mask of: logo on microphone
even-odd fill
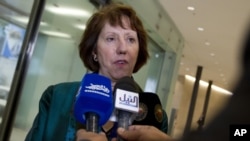
[[[136,114],[139,110],[139,97],[138,93],[127,91],[119,89],[116,90],[116,95],[115,106],[116,108],[121,109],[128,110],[132,112],[136,112]]]
[[[119,103],[125,105],[134,107],[138,107],[138,103],[139,99],[138,101],[138,96],[128,95],[125,93],[124,94],[122,97],[119,97]]]
[[[98,94],[103,95],[109,97],[110,97],[109,92],[110,94],[110,90],[105,86],[103,85],[93,84],[91,82],[89,86],[85,86],[85,88],[84,92],[86,92]]]

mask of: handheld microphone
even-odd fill
[[[128,129],[128,126],[132,124],[132,118],[133,114],[138,113],[139,109],[139,96],[137,92],[139,90],[137,90],[138,88],[134,81],[131,77],[123,77],[117,82],[114,88],[115,96],[115,107],[117,110],[118,123],[118,127],[122,127],[126,129]],[[118,135],[118,141],[120,141],[122,140]]]
[[[76,97],[76,99],[74,107],[74,115],[77,121],[81,123],[82,124],[86,124],[86,130],[89,131],[98,133],[98,127],[104,125],[108,120],[113,110],[113,97],[112,93],[111,80],[107,77],[96,74],[92,73],[94,74],[87,74],[83,77],[79,91]]]
[[[139,112],[136,116],[133,122],[133,124],[146,125],[150,125],[154,126],[159,129],[161,129],[162,124],[163,120],[164,111],[163,111],[161,103],[159,98],[157,94],[149,92],[143,92],[139,93],[139,95],[140,99],[139,100]]]

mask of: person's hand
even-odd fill
[[[123,128],[118,128],[117,132],[120,137],[121,137],[127,141],[173,141],[173,139],[169,136],[163,132],[159,130],[153,126],[139,125],[131,125],[128,130],[126,130]],[[116,141],[116,139],[111,140],[114,141]]]
[[[101,132],[102,133],[87,132],[86,130],[82,129],[81,129],[77,131],[76,140],[77,141],[108,141],[106,137],[105,133]]]

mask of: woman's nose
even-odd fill
[[[124,39],[120,39],[118,43],[117,48],[116,50],[117,54],[126,54],[127,52],[127,48],[126,41]]]

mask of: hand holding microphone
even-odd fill
[[[144,141],[163,140],[170,141],[174,141],[171,137],[166,134],[167,130],[167,129],[163,131],[162,128],[163,123],[168,124],[163,122],[164,118],[163,117],[165,111],[163,111],[161,103],[159,98],[157,94],[149,92],[139,92],[139,113],[137,114],[135,120],[133,117],[133,121],[132,124],[134,125],[129,126],[128,129],[120,128],[119,127],[117,131],[118,135],[117,141],[121,140],[122,137],[124,141],[125,140],[131,140]]]
[[[113,110],[113,98],[111,84],[111,80],[107,77],[96,74],[92,73],[94,74],[87,74],[83,77],[79,91],[76,97],[76,99],[74,107],[74,114],[77,121],[81,123],[86,125],[86,130],[89,131],[98,133],[98,127],[104,125],[108,120]]]

